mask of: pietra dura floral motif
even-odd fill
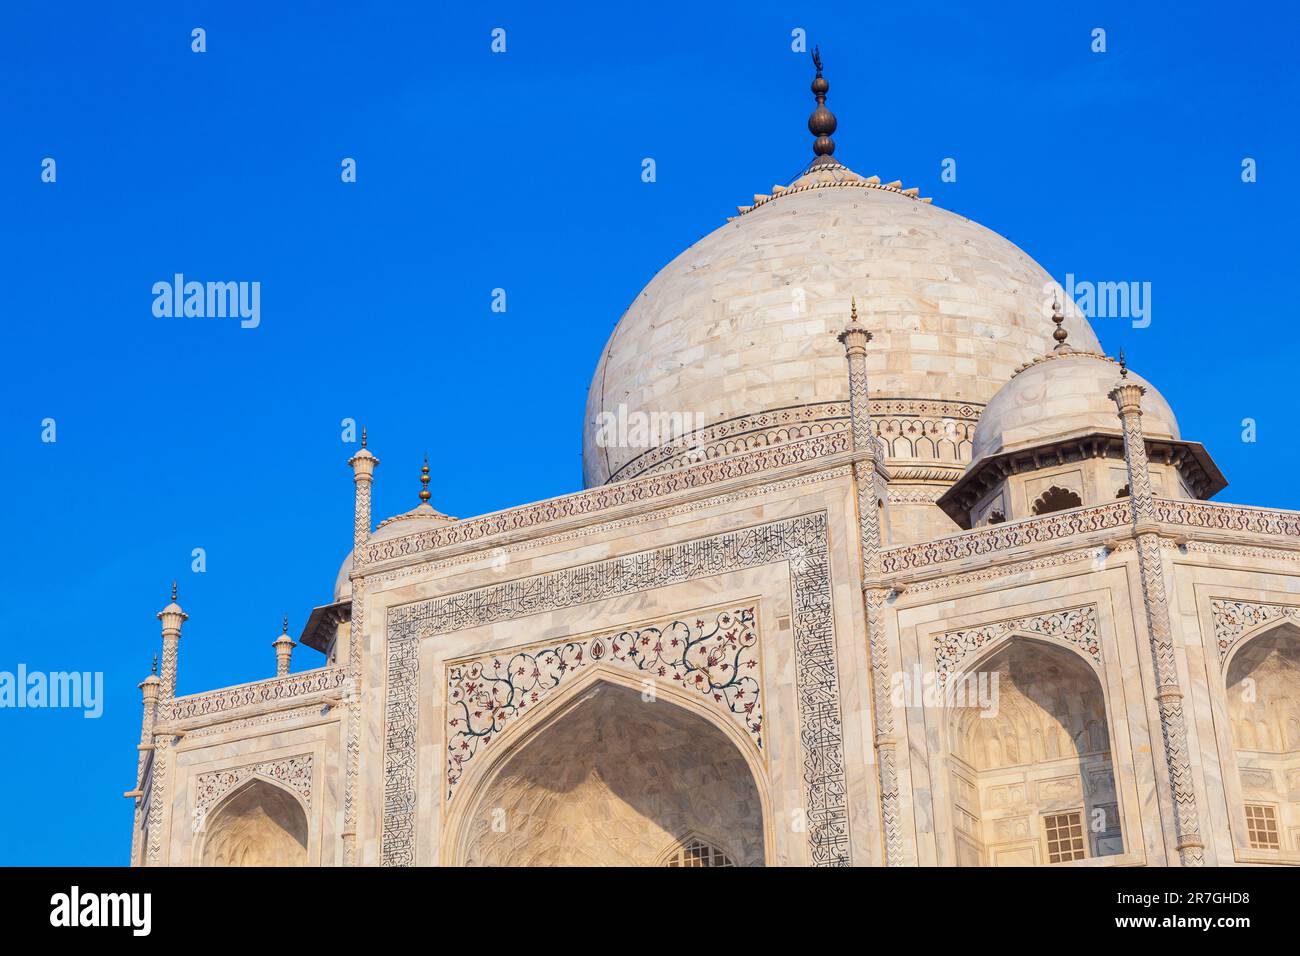
[[[1270,621],[1288,619],[1300,623],[1300,605],[1286,605],[1215,599],[1211,601],[1214,620],[1214,626],[1220,664],[1224,663],[1233,647],[1243,634],[1250,629]]]
[[[1089,605],[1051,613],[1001,621],[973,628],[943,633],[935,636],[937,674],[940,686],[945,685],[948,677],[959,670],[961,664],[968,656],[1008,635],[1017,634],[1031,634],[1054,638],[1070,643],[1082,651],[1096,664],[1101,664],[1101,651],[1097,625],[1097,614],[1094,606]]]
[[[706,699],[731,715],[761,751],[763,722],[760,694],[760,668],[755,605],[738,609],[704,612],[698,617],[534,647],[448,666],[447,795],[449,800],[468,763],[518,717],[540,706],[555,688],[588,665],[605,663],[633,670],[651,679],[668,681]]]

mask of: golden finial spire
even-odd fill
[[[153,658],[151,670],[151,674],[157,674],[157,656],[156,652],[153,656]]]
[[[1121,347],[1119,354],[1119,362],[1121,378],[1127,379],[1128,371],[1126,361],[1123,349]]]
[[[174,578],[171,591],[171,599],[174,603],[177,599],[177,582]]]
[[[421,471],[421,476],[420,480],[422,485],[419,497],[422,503],[427,503],[431,497],[428,487],[430,479],[430,472],[426,453],[424,457],[424,462]]]
[[[366,428],[363,424],[362,436],[362,440],[361,444],[362,448],[367,448],[367,435]]]
[[[816,98],[817,105],[808,122],[809,131],[816,137],[814,144],[815,159],[811,166],[835,165],[836,161],[832,158],[835,148],[831,135],[837,128],[836,118],[825,105],[829,84],[822,74],[823,69],[818,46],[814,46],[812,57],[816,73],[811,89]]]
[[[283,633],[286,634],[288,629],[287,624],[287,615],[284,615],[283,620]]]
[[[858,324],[858,318],[856,306],[856,299],[855,296],[851,298],[851,324]]]
[[[1063,328],[1064,315],[1061,309],[1057,294],[1054,290],[1053,297],[1053,311],[1052,320],[1055,324],[1055,328],[1053,332],[1053,337],[1057,343],[1054,348],[1056,350],[1063,350],[1067,349],[1066,340],[1068,336],[1068,332]]]

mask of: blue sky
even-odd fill
[[[1297,252],[1296,9],[1281,2],[1253,4],[1232,16],[1207,3],[930,4],[895,10],[840,4],[476,5],[195,3],[71,4],[11,2],[0,15],[0,101],[5,104],[0,166],[0,240],[8,363],[0,382],[1,491],[11,538],[0,559],[7,596],[0,669],[103,671],[105,713],[0,710],[0,739],[11,785],[0,789],[0,863],[126,863],[141,681],[159,644],[156,618],[174,576],[187,612],[178,686],[182,694],[271,675],[281,614],[296,633],[312,606],[325,603],[351,537],[352,487],[340,420],[364,421],[381,461],[374,500],[379,517],[415,506],[421,454],[429,453],[434,506],[465,517],[579,489],[584,395],[601,348],[622,310],[657,269],[759,192],[793,177],[809,159],[810,63],[789,48],[796,27],[823,47],[840,158],[862,174],[900,180],[1016,242],[1055,276],[1152,282],[1152,325],[1096,321],[1101,341],[1162,388],[1188,437],[1205,443],[1231,482],[1221,500],[1299,509],[1294,282]],[[151,286],[179,271],[195,278],[261,282],[261,324],[153,317]],[[943,158],[958,160],[957,183],[939,181]],[[356,158],[358,182],[340,182],[342,158]],[[507,53],[489,51],[492,28],[506,29]],[[207,30],[207,53],[191,53],[192,28]],[[1242,158],[1257,160],[1258,182],[1241,182]],[[508,313],[491,312],[492,289],[507,290]],[[641,182],[642,158],[656,159],[657,182]],[[1106,53],[1090,52],[1093,28],[1106,29]],[[206,549],[206,573],[190,572],[193,548]],[[41,182],[43,158],[56,159],[57,182]],[[1257,442],[1242,442],[1242,419],[1257,420]],[[57,442],[41,442],[44,418],[56,420]],[[300,648],[298,668],[321,660]]]

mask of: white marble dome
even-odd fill
[[[633,475],[646,447],[612,447],[597,440],[602,413],[691,413],[711,425],[741,416],[848,398],[844,350],[833,333],[846,323],[850,298],[855,296],[863,324],[874,333],[868,360],[871,397],[987,403],[1016,369],[1050,349],[1052,280],[1036,262],[1005,238],[965,218],[838,167],[813,171],[697,242],[661,270],[635,299],[615,328],[597,366],[588,396],[584,442],[584,473],[588,487]],[[1100,347],[1085,318],[1074,313],[1065,320],[1072,344],[1084,350]]]
[[[1100,353],[1065,350],[1051,352],[1016,374],[987,404],[973,435],[973,465],[992,455],[1031,447],[1064,437],[1097,433],[1122,433],[1117,406],[1108,395],[1120,379],[1119,365]],[[1147,389],[1141,401],[1143,432],[1149,438],[1179,439],[1180,435],[1174,413],[1162,395],[1146,380],[1129,371],[1127,380]]]

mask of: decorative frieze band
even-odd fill
[[[557,643],[553,642],[450,664],[447,669],[447,796],[448,800],[470,761],[518,718],[541,707],[553,691],[589,665],[610,664],[651,680],[665,680],[702,698],[732,719],[761,752],[763,727],[759,635],[755,605],[729,610],[714,610],[653,625],[614,631]]]
[[[1125,500],[1090,508],[1081,509],[994,526],[904,547],[887,549],[882,552],[882,570],[888,574],[1019,548],[1089,532],[1124,527],[1132,523],[1129,503]]]
[[[848,401],[830,401],[780,408],[732,418],[689,432],[643,452],[616,471],[608,482],[619,482],[806,438],[822,433],[848,429],[850,413]],[[969,462],[974,428],[983,406],[973,403],[925,399],[875,398],[870,401],[873,432],[881,442],[882,453],[892,459],[939,459],[957,463]]]
[[[196,829],[200,829],[208,813],[224,796],[253,777],[262,777],[281,785],[297,794],[302,799],[304,806],[310,809],[312,800],[313,780],[313,755],[303,754],[270,761],[264,761],[198,775],[195,784],[195,802],[194,809]]]
[[[990,646],[1011,635],[1020,634],[1036,635],[1064,641],[1077,647],[1100,668],[1102,660],[1095,605],[1087,605],[1039,615],[1026,616],[938,634],[934,637],[937,679],[940,687],[946,686],[949,675],[960,673],[962,662],[983,648]]]
[[[250,683],[174,699],[164,719],[182,720],[209,715],[248,706],[292,699],[310,694],[335,690],[342,686],[346,676],[343,668],[331,666],[292,674],[288,676]]]
[[[723,481],[752,476],[775,468],[806,463],[827,456],[851,450],[847,432],[831,432],[801,441],[796,441],[717,461],[708,462],[688,468],[602,486],[574,494],[477,518],[460,521],[399,538],[370,543],[361,549],[365,562],[371,563],[420,554],[439,548],[479,540],[503,533],[523,531],[557,521],[591,515],[621,506],[645,504],[654,499],[685,491],[704,488]]]
[[[1161,523],[1213,530],[1287,536],[1300,539],[1300,511],[1281,511],[1185,499],[1158,499],[1154,500],[1155,518]]]
[[[787,563],[791,581],[794,654],[809,857],[814,865],[847,865],[851,863],[839,682],[832,609],[826,512],[819,512],[469,591],[389,609],[387,623],[387,689],[384,736],[384,790],[381,862],[386,865],[415,864],[420,688],[418,646],[422,639],[469,628],[779,562]]]
[[[1218,648],[1219,661],[1222,667],[1233,648],[1243,635],[1261,625],[1274,621],[1291,620],[1300,624],[1300,605],[1291,605],[1249,602],[1225,599],[1212,599],[1211,604],[1215,636]]]
[[[1094,507],[1078,509],[975,530],[882,552],[882,566],[885,573],[896,573],[1066,538],[1079,534],[1130,526],[1133,521],[1130,499],[1126,499]],[[1154,502],[1154,520],[1168,526],[1272,535],[1300,538],[1300,512],[1276,511],[1200,501],[1156,498]]]

